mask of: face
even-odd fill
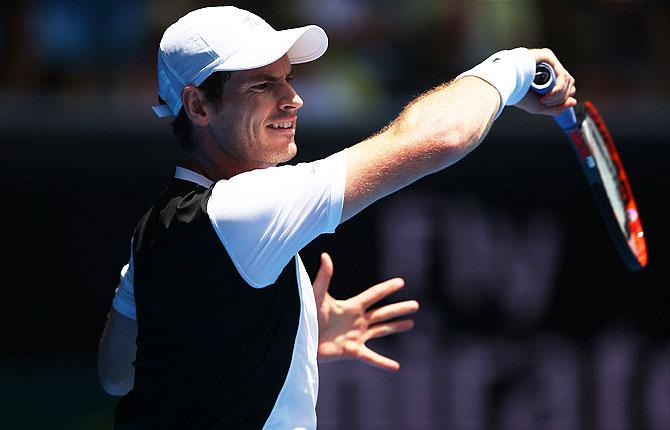
[[[233,72],[224,85],[222,103],[210,122],[211,132],[218,146],[226,156],[245,169],[262,168],[272,166],[289,160],[297,154],[295,135],[298,109],[304,104],[290,83],[292,78],[291,67],[288,57],[284,56],[279,60],[267,66],[257,69]]]

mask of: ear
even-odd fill
[[[182,92],[182,105],[186,114],[194,125],[201,126],[205,126],[209,124],[209,113],[212,111],[208,108],[206,99],[202,90],[192,85],[187,85]]]

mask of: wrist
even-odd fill
[[[459,75],[456,79],[459,79],[465,76],[473,76],[483,80],[493,86],[499,93],[501,100],[500,106],[496,116],[498,117],[506,105],[513,105],[519,102],[527,93],[534,77],[535,69],[535,59],[531,52],[525,48],[516,48],[516,49],[500,51],[495,53],[478,65],[471,69]]]

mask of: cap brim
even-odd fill
[[[286,54],[291,64],[297,64],[312,61],[322,56],[327,49],[328,41],[325,31],[317,26],[312,25],[303,27],[268,33],[262,33],[256,38],[249,41],[239,50],[221,63],[214,67],[213,71],[225,71],[246,70],[263,67],[276,61]]]

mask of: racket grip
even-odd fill
[[[555,83],[556,76],[552,66],[545,62],[541,62],[536,65],[535,77],[531,85],[531,89],[540,95],[547,93],[552,89]],[[578,128],[577,118],[573,107],[571,107],[554,117],[555,120],[561,128],[566,132],[572,131]]]

